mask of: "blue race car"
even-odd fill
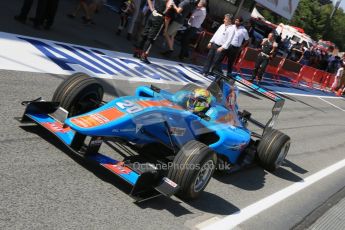
[[[207,104],[207,110],[194,112],[190,111],[194,91],[200,91],[200,87],[192,84],[186,85],[176,92],[172,93],[153,86],[141,86],[137,88],[134,96],[125,96],[114,99],[108,102],[103,101],[103,88],[97,79],[82,73],[77,73],[72,75],[60,84],[56,90],[51,101],[36,100],[22,102],[27,107],[20,122],[35,122],[58,137],[62,143],[75,153],[104,167],[132,186],[130,195],[138,201],[145,200],[161,194],[168,196],[175,194],[183,199],[195,199],[204,190],[216,169],[221,170],[230,166],[230,170],[252,163],[256,160],[267,170],[273,171],[280,167],[286,156],[290,145],[290,137],[272,128],[284,104],[284,99],[277,95],[247,81],[239,76],[233,76],[231,80],[217,74],[215,81],[206,89],[201,90],[209,93]],[[236,99],[238,92],[235,82],[244,85],[254,92],[275,102],[272,112],[272,117],[265,125],[252,118],[248,111],[239,111]],[[125,155],[124,160],[118,161],[98,152],[103,142],[111,146],[115,143],[120,144],[135,150],[136,154]],[[263,134],[256,133],[248,129],[248,121],[263,129]]]

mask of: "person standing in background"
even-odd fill
[[[338,92],[341,94],[337,95],[339,94],[336,95],[341,96],[344,94],[345,90],[345,64],[342,60],[340,66],[340,68],[338,68],[343,70],[342,73],[341,77],[339,79],[339,85]]]
[[[303,48],[301,43],[298,42],[292,45],[289,53],[287,59],[289,59],[295,62],[299,62],[298,61],[301,57],[303,52]]]
[[[197,5],[199,0],[183,0],[177,7],[173,1],[172,0],[172,5],[175,11],[176,11],[176,15],[173,21],[172,21],[164,34],[164,36],[168,46],[168,50],[165,51],[160,54],[170,57],[169,56],[173,53],[174,49],[174,39],[179,29],[182,28],[185,19],[193,12]]]
[[[128,22],[128,18],[133,14],[135,10],[138,6],[136,6],[133,0],[126,0],[121,8],[120,19],[120,23],[118,27],[117,33],[115,34],[120,35],[122,31],[125,27],[126,27]]]
[[[331,87],[331,91],[338,91],[340,87],[341,89],[342,83],[342,78],[343,78],[345,73],[344,72],[344,63],[342,60],[340,66],[338,69],[336,75],[334,79],[334,81]]]
[[[242,17],[237,17],[233,26],[234,33],[230,39],[226,49],[216,57],[215,63],[213,68],[212,71],[216,70],[222,72],[221,69],[221,63],[222,63],[225,56],[226,56],[228,60],[227,65],[227,76],[231,75],[232,71],[233,65],[239,54],[242,48],[247,46],[249,42],[249,36],[247,31],[245,27],[241,25],[243,20]]]
[[[229,45],[234,33],[234,29],[231,23],[232,18],[230,14],[226,14],[224,17],[224,23],[221,25],[219,27],[211,39],[207,47],[209,50],[207,57],[207,59],[204,65],[203,69],[201,73],[205,76],[206,76],[211,72],[211,68],[213,68],[216,59],[220,60],[223,58],[218,58],[219,56],[223,57],[225,56],[221,53],[229,47]]]
[[[140,10],[139,12],[137,22],[138,20],[137,29],[136,27],[133,34],[132,34],[135,41],[138,41],[142,33],[148,19],[152,12],[151,11],[148,5],[147,0],[142,0],[141,7],[140,5]]]
[[[279,47],[280,45],[280,44],[282,41],[282,33],[281,33],[278,35],[277,36],[275,40]]]
[[[305,65],[310,66],[311,52],[307,47],[304,47],[303,50],[302,54],[299,60],[298,59],[298,63],[302,64],[300,65]]]
[[[47,2],[49,0],[38,0],[36,11],[35,18],[33,20],[35,30],[36,29],[40,30],[42,27],[43,23],[45,19],[46,10]]]
[[[23,5],[21,9],[20,14],[15,16],[14,19],[22,23],[26,23],[27,17],[29,12],[32,7],[33,3],[33,0],[24,0]]]
[[[273,33],[269,33],[267,38],[264,38],[261,43],[261,51],[258,56],[255,63],[255,67],[253,71],[251,80],[249,81],[254,81],[255,78],[258,77],[258,83],[261,82],[263,75],[270,60],[274,55],[278,46],[274,39],[274,35]]]
[[[163,35],[165,35],[166,34],[170,24],[175,18],[177,14],[176,9],[175,11],[174,5],[178,5],[180,4],[180,0],[169,0],[167,4],[168,4],[169,7],[168,8],[164,18],[164,24]]]
[[[168,0],[155,0],[154,5],[152,0],[147,0],[149,7],[152,12],[146,24],[140,40],[134,47],[134,52],[133,56],[140,59],[142,61],[147,64],[150,64],[150,62],[147,58],[154,42],[160,33],[164,24],[164,15],[168,8],[167,4]]]
[[[255,26],[253,22],[252,21],[248,21],[250,22],[247,22],[247,24],[246,28],[248,32],[249,40],[249,46],[253,48],[257,48],[255,47],[256,45],[256,39],[254,33],[255,33],[255,29],[254,25]]]
[[[53,24],[58,6],[59,2],[59,0],[38,0],[38,1],[35,18],[34,19],[34,28],[37,29],[41,29],[42,26],[44,26],[44,29],[49,30]]]
[[[133,0],[134,2],[135,8],[133,13],[128,27],[126,39],[129,41],[131,41],[135,25],[136,25],[140,10],[141,10],[140,8],[142,0]]]
[[[49,30],[51,27],[53,25],[56,14],[58,8],[59,0],[48,0],[46,7],[45,20],[46,20],[45,23],[44,28],[45,30]]]
[[[206,7],[206,2],[205,0],[201,0],[198,4],[196,9],[193,12],[188,22],[189,27],[186,30],[183,35],[181,43],[181,48],[179,56],[179,59],[182,60],[189,55],[189,45],[191,40],[197,33],[206,17],[206,10],[205,5]]]

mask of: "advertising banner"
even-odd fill
[[[275,13],[281,15],[281,16],[290,20],[292,17],[298,5],[299,1],[300,0],[255,0],[257,3],[265,7]]]
[[[8,70],[47,73],[68,75],[77,72],[83,72],[95,77],[104,78],[119,79],[137,82],[147,82],[173,84],[182,84],[191,83],[203,85],[208,84],[212,81],[213,77],[208,78],[199,73],[203,67],[161,59],[151,58],[152,64],[148,65],[135,58],[130,54],[95,48],[31,37],[0,32],[0,69]]]

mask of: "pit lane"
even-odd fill
[[[309,176],[345,158],[344,152],[345,142],[345,118],[343,111],[315,97],[292,96],[291,100],[287,100],[276,127],[292,137],[292,144],[286,162],[283,167],[273,174],[267,172],[256,166],[231,175],[214,177],[199,200],[185,203],[177,198],[170,199],[160,198],[138,205],[133,204],[133,200],[126,195],[126,187],[106,171],[88,164],[77,158],[64,152],[57,141],[50,143],[43,139],[50,139],[41,129],[34,127],[19,127],[19,123],[12,118],[21,116],[23,108],[19,103],[24,100],[34,99],[40,96],[45,99],[50,99],[53,91],[65,76],[57,74],[47,74],[1,70],[0,77],[2,110],[1,114],[0,137],[1,146],[0,165],[1,183],[0,192],[1,196],[0,229],[15,229],[22,228],[29,229],[64,228],[107,229],[185,229],[194,228],[206,220],[214,220],[237,212],[251,204]],[[241,224],[238,229],[287,229],[292,227],[329,197],[345,186],[345,170],[341,169],[333,174]],[[239,97],[240,107],[252,111],[253,117],[264,120],[270,115],[271,102],[243,95]],[[124,94],[133,93],[134,88],[142,83],[102,79],[108,93],[106,99],[110,99],[116,94]],[[327,101],[340,108],[345,109],[344,99],[326,98]],[[181,86],[160,84],[161,87],[175,89]],[[112,153],[110,149],[104,148],[106,152]],[[114,92],[114,88],[121,89]]]

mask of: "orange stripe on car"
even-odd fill
[[[124,115],[124,113],[115,108],[111,108],[104,110],[97,113],[83,116],[71,119],[71,122],[80,127],[84,128],[88,128],[95,127],[116,119]]]
[[[183,109],[182,107],[175,104],[167,100],[155,101],[151,101],[139,100],[141,101],[137,101],[137,105],[138,104],[144,108],[150,107],[154,107],[158,106],[172,108],[180,110],[184,110]]]
[[[118,118],[124,115],[124,112],[122,112],[119,110],[115,108],[109,108],[111,109],[107,109],[100,112],[98,113],[110,120],[113,120]]]

